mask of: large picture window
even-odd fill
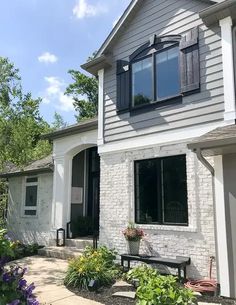
[[[140,59],[132,63],[132,98],[134,107],[150,103],[151,102],[162,101],[180,95],[180,79],[179,56],[179,49],[178,45],[176,45],[159,50],[154,50],[151,55],[148,55],[148,57]]]
[[[36,177],[30,177],[26,178],[26,180],[25,197],[24,210],[24,215],[27,216],[36,216],[37,212],[37,204],[38,182],[38,178]]]
[[[135,162],[135,219],[136,223],[147,224],[188,225],[187,191],[186,172],[186,158],[185,155],[145,160]]]

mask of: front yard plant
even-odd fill
[[[39,305],[39,303],[33,295],[33,291],[35,287],[33,284],[28,285],[24,277],[25,271],[26,273],[26,268],[23,269],[16,264],[12,265],[6,264],[10,261],[20,256],[19,249],[21,244],[17,242],[13,241],[7,236],[7,232],[5,229],[1,229],[0,232],[0,305]],[[34,246],[32,250],[30,246],[29,250],[33,251],[35,248]]]
[[[105,247],[99,247],[98,249],[94,249],[91,247],[87,247],[82,255],[70,261],[68,269],[64,282],[66,286],[81,289],[88,289],[89,284],[91,280],[96,280],[99,286],[108,286],[112,284],[115,280],[119,274],[119,269],[115,263],[116,256],[116,252]]]
[[[23,269],[16,265],[10,266],[6,266],[5,260],[0,260],[0,305],[39,305],[39,303],[33,295],[33,291],[35,288],[34,284],[28,285],[26,280],[24,279],[24,275],[27,269]]]
[[[158,274],[157,270],[145,265],[141,265],[130,270],[126,275],[126,279],[131,282],[137,280],[139,284],[136,292],[137,304],[138,305],[189,305],[194,303],[195,298],[192,291],[183,287],[177,282],[177,278],[171,275],[165,276]]]

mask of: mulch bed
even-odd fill
[[[124,298],[116,297],[112,297],[112,294],[116,292],[125,291],[135,291],[135,288],[129,287],[111,287],[107,288],[103,288],[96,292],[83,291],[74,289],[69,289],[72,291],[76,294],[82,297],[96,301],[106,305],[135,305],[137,301]],[[218,297],[204,295],[206,296],[197,297],[197,301],[201,302],[210,303],[219,303],[223,305],[236,305],[236,300]]]
[[[135,291],[135,289],[131,287],[118,287],[112,288],[114,287],[110,287],[108,288],[103,288],[101,289],[97,292],[92,292],[81,290],[83,291],[69,288],[72,291],[79,296],[99,302],[106,305],[135,305],[135,300],[131,300],[126,298],[114,297],[112,295],[113,293],[123,291]]]

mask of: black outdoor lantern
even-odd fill
[[[56,235],[56,245],[59,247],[64,247],[65,245],[65,230],[62,228],[61,228],[57,230]]]

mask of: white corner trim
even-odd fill
[[[224,121],[220,122],[208,124],[205,124],[201,126],[195,126],[187,128],[186,127],[180,128],[177,130],[173,130],[165,132],[158,133],[152,134],[146,134],[148,135],[143,134],[138,137],[135,137],[108,143],[103,145],[98,146],[98,153],[101,154],[116,152],[139,149],[144,148],[152,147],[159,144],[166,144],[164,145],[175,143],[181,141],[190,140],[196,137],[198,137],[218,127],[227,125]]]
[[[223,72],[224,94],[225,108],[225,112],[224,117],[225,121],[231,120],[235,120],[236,116],[235,93],[234,70],[233,50],[232,27],[232,19],[230,16],[220,20],[219,22],[221,29],[222,52]]]
[[[103,129],[104,123],[103,124],[104,116],[104,69],[102,69],[98,71],[99,86],[98,91],[98,145],[102,145],[104,142],[103,132],[104,128]]]
[[[215,201],[216,223],[217,243],[217,247],[219,270],[219,278],[221,289],[221,295],[225,297],[230,297],[230,284],[229,271],[228,252],[227,243],[226,220],[225,208],[224,189],[223,166],[222,156],[220,155],[214,157],[215,177],[214,176],[215,188]]]

